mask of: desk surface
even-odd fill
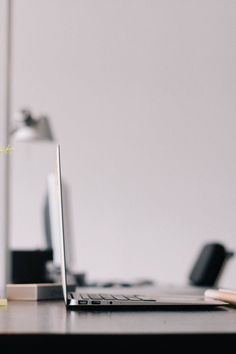
[[[62,301],[24,302],[10,301],[7,307],[0,308],[0,334],[65,334],[69,333],[78,334],[160,334],[170,334],[174,333],[178,334],[221,333],[232,333],[236,334],[236,309],[222,308],[221,310],[207,311],[149,311],[109,312],[67,312]]]
[[[236,334],[236,308],[228,307],[221,307],[215,310],[176,310],[134,311],[126,311],[106,312],[94,311],[87,312],[67,311],[62,300],[56,301],[42,301],[38,302],[30,301],[9,301],[7,307],[0,307],[0,335],[9,334],[96,334],[153,334],[157,335],[170,334]]]

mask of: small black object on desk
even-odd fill
[[[235,254],[231,251],[228,251],[225,246],[219,243],[209,243],[204,246],[201,251],[190,273],[189,278],[191,284],[196,286],[211,287],[215,286],[219,276],[222,272],[223,267],[228,259],[232,257]]]

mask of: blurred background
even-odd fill
[[[11,120],[14,125],[14,114],[25,108],[31,109],[36,116],[44,115],[49,117],[56,140],[61,146],[63,176],[69,190],[70,202],[71,268],[76,272],[85,272],[91,280],[148,278],[159,282],[184,283],[201,247],[208,242],[221,242],[232,250],[236,250],[236,102],[235,98],[236,86],[236,2],[229,0],[52,0],[14,0],[12,4],[12,49]],[[32,148],[23,144],[12,153],[11,233],[10,244],[13,249],[45,248],[45,238],[41,212],[35,207],[43,207],[46,185],[45,177],[55,163],[53,145],[36,145]],[[233,258],[222,277],[221,286],[236,286],[236,262]]]

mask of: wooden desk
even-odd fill
[[[45,344],[45,340],[59,344],[63,340],[78,341],[81,345],[85,339],[87,346],[96,342],[100,342],[105,339],[107,344],[107,339],[120,337],[132,339],[135,339],[135,343],[148,338],[149,344],[151,339],[157,341],[159,345],[167,346],[174,343],[181,343],[182,340],[186,345],[188,340],[195,340],[198,345],[203,341],[210,340],[215,344],[233,339],[234,345],[236,342],[236,309],[223,307],[219,310],[189,311],[152,311],[102,312],[68,312],[65,308],[63,301],[45,301],[39,302],[9,301],[7,306],[0,308],[0,336],[1,343],[7,342],[7,345],[17,345],[17,341],[21,342],[26,340],[28,344],[30,340],[40,345]],[[94,337],[90,342],[88,336]]]

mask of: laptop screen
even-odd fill
[[[66,305],[67,303],[67,289],[66,268],[66,257],[65,244],[64,229],[63,208],[62,184],[61,171],[61,165],[60,150],[60,146],[58,143],[57,148],[57,186],[58,196],[59,218],[59,232],[60,240],[61,262],[61,274],[63,291],[63,295],[65,303]]]

